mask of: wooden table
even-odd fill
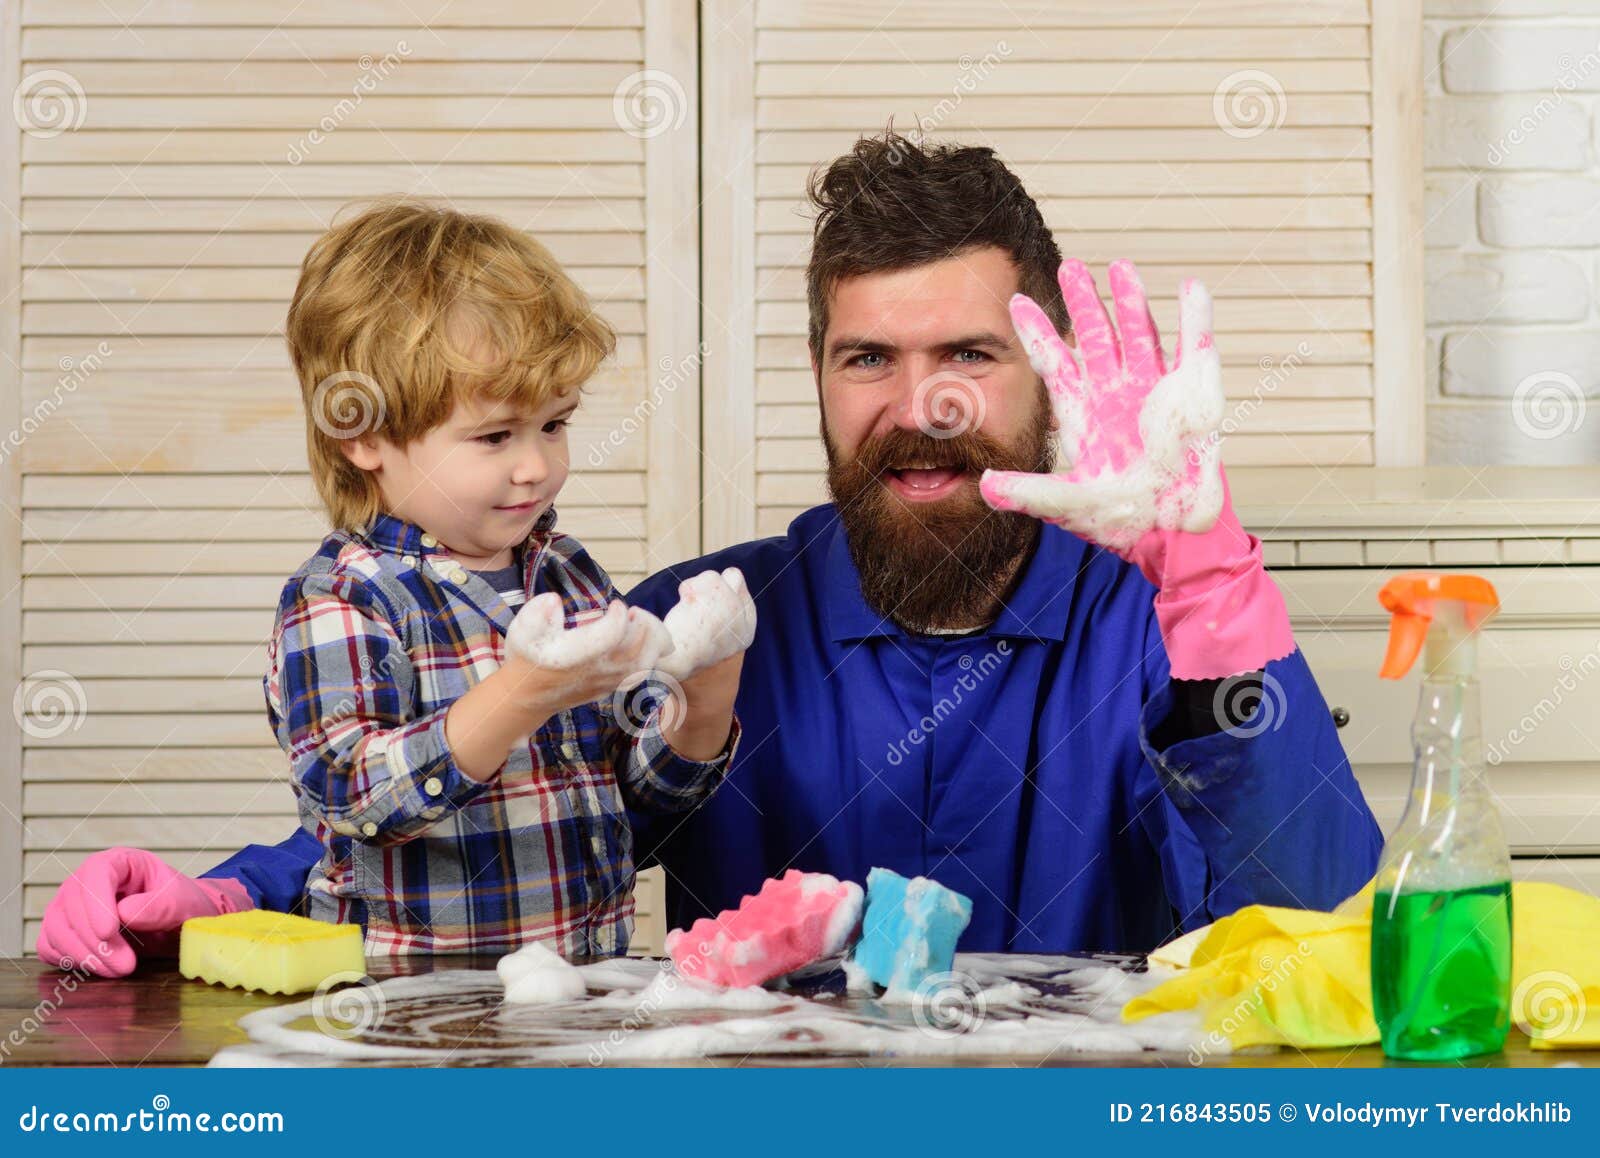
[[[241,1014],[302,999],[250,993],[183,979],[170,962],[143,966],[127,979],[82,979],[45,966],[36,959],[0,959],[0,1064],[30,1066],[202,1066],[223,1046],[246,1042],[246,1035],[235,1024]],[[1290,1049],[1209,1059],[1211,1066],[1366,1067],[1407,1064],[1387,1060],[1376,1046],[1303,1052]],[[1490,1067],[1542,1067],[1575,1062],[1587,1067],[1600,1066],[1600,1050],[1532,1051],[1522,1033],[1513,1031],[1502,1053],[1451,1064]],[[1184,1068],[1191,1064],[1186,1056],[1148,1053],[1127,1055],[1061,1055],[1050,1066],[1153,1066]],[[420,958],[399,965],[375,964],[371,974],[378,979],[444,969],[493,968],[496,957],[454,956],[440,959]],[[738,1065],[929,1065],[928,1059],[859,1058],[832,1059],[748,1058]],[[721,1066],[735,1064],[731,1059],[710,1059],[686,1064]],[[1001,1060],[983,1064],[1037,1064],[1029,1058],[1012,1063]]]

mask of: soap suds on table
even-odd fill
[[[667,963],[627,958],[574,968],[588,996],[547,1005],[511,1005],[495,972],[458,970],[391,979],[363,990],[371,1024],[319,1025],[311,1000],[260,1010],[239,1019],[250,1043],[221,1050],[210,1062],[215,1066],[618,1064],[715,1057],[874,1057],[1043,1060],[1075,1053],[1186,1052],[1203,1038],[1198,1019],[1190,1013],[1161,1015],[1123,1025],[1119,1010],[1128,999],[1160,982],[1164,974],[1131,973],[1108,959],[958,953],[954,971],[963,985],[933,1000],[928,1007],[888,1004],[848,989],[840,970],[813,972],[792,989],[713,989],[678,976]],[[955,1004],[967,1015],[942,1028],[928,1015],[940,999]]]
[[[531,942],[519,950],[503,957],[497,964],[496,971],[505,987],[504,1000],[510,1004],[540,1005],[579,1000],[587,994],[586,982],[580,971],[549,946],[540,942]]]

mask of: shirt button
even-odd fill
[[[361,830],[364,836],[369,837],[377,836],[378,828],[376,824],[370,821],[363,824]]]
[[[563,756],[569,759],[575,759],[578,754],[578,748],[576,744],[570,741],[562,743],[560,750]]]
[[[423,546],[428,548],[432,548],[438,546],[438,540],[430,534],[423,534],[420,541]]]
[[[416,556],[407,554],[402,557],[402,562],[409,567],[414,567],[417,561]]]
[[[436,777],[430,777],[424,783],[423,788],[426,794],[430,796],[438,796],[442,791],[442,782]]]

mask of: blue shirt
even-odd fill
[[[729,906],[790,866],[861,881],[874,865],[934,878],[974,899],[973,919],[960,947],[980,951],[1144,950],[1252,902],[1327,909],[1362,886],[1375,871],[1381,836],[1338,741],[1330,712],[1299,650],[1266,666],[1263,698],[1239,727],[1155,749],[1149,738],[1173,705],[1169,667],[1153,610],[1154,590],[1135,566],[1048,525],[1005,607],[988,629],[962,637],[915,636],[867,607],[834,508],[821,505],[796,518],[785,536],[741,544],[654,574],[627,595],[628,601],[662,614],[676,601],[678,581],[709,568],[740,567],[758,606],[759,629],[745,660],[737,704],[744,735],[724,784],[710,800],[684,817],[635,817],[637,860],[667,869],[669,922],[677,928]],[[273,902],[289,898],[293,875],[267,867],[294,861],[293,840],[272,850],[246,850],[208,875],[235,875]]]

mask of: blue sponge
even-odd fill
[[[925,877],[908,879],[886,868],[874,868],[869,872],[867,904],[861,937],[854,950],[854,960],[873,982],[895,992],[914,992],[928,976],[951,971],[957,941],[971,919],[972,900]]]

